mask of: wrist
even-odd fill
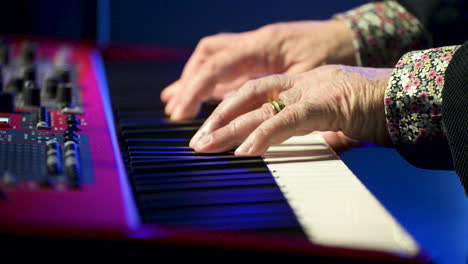
[[[326,21],[327,26],[326,30],[330,31],[329,38],[329,42],[327,54],[327,59],[326,64],[332,64],[357,65],[356,50],[353,43],[354,39],[354,33],[351,28],[347,25],[345,21],[341,19],[331,19]]]

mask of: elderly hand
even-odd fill
[[[264,26],[256,30],[237,34],[220,34],[203,38],[188,61],[179,80],[164,89],[161,95],[161,99],[166,105],[165,112],[174,120],[180,120],[194,117],[198,113],[201,102],[210,98],[221,99],[228,93],[237,89],[248,80],[271,74],[295,74],[304,72],[324,64],[336,63],[349,64],[355,64],[354,53],[352,42],[353,34],[343,21],[337,20],[330,20],[326,21],[316,21],[285,23],[281,23]]]
[[[391,69],[379,69],[334,65],[327,65],[299,75],[274,75],[250,81],[244,84],[237,93],[224,99],[191,140],[190,146],[199,152],[220,152],[227,151],[239,145],[235,152],[236,155],[261,155],[273,144],[278,144],[293,136],[306,134],[316,131],[323,131],[325,140],[335,149],[345,149],[359,141],[365,141],[381,145],[391,145],[391,141],[387,130],[384,109],[384,92],[392,71]],[[270,102],[281,98],[286,106],[282,111],[276,113]]]

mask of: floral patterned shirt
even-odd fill
[[[429,38],[425,32],[423,26],[415,16],[410,13],[396,1],[388,0],[384,1],[369,3],[341,14],[336,14],[334,18],[343,19],[354,32],[354,38],[353,43],[356,53],[357,66],[380,67],[393,67],[400,57],[407,52],[418,49],[422,49],[430,47],[430,42]]]
[[[408,161],[416,166],[435,169],[453,167],[453,164],[440,164],[441,159],[450,162],[452,158],[440,159],[441,155],[450,155],[441,113],[442,105],[442,94],[445,78],[445,72],[454,54],[460,46],[453,46],[422,50],[430,45],[430,41],[425,35],[423,26],[418,20],[396,1],[387,0],[378,2],[373,2],[335,16],[339,19],[343,19],[353,31],[355,36],[354,43],[356,54],[356,60],[359,66],[381,67],[386,66],[395,67],[386,89],[384,102],[388,128],[392,140],[399,153]]]

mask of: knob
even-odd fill
[[[36,71],[35,67],[31,66],[26,66],[28,67],[23,68],[22,75],[24,81],[36,81]]]
[[[37,120],[36,129],[49,130],[50,128],[50,115],[48,109],[44,107],[40,107],[37,112]]]
[[[50,140],[46,142],[47,148],[47,150],[58,150],[60,147],[59,143],[55,140]]]
[[[70,106],[72,102],[72,87],[71,83],[62,83],[60,84],[59,84],[57,92],[57,102],[63,106]]]
[[[41,106],[40,90],[37,86],[33,81],[26,81],[24,87],[23,92],[23,96],[24,104],[30,106]]]
[[[68,114],[67,117],[67,124],[74,124],[78,125],[79,123],[79,121],[76,115],[74,114]]]
[[[5,86],[5,91],[14,93],[18,93],[22,92],[24,83],[22,79],[18,78],[12,78],[8,83],[6,87]]]
[[[3,91],[4,84],[3,79],[3,69],[0,63],[0,92]]]
[[[0,44],[0,63],[1,65],[5,65],[9,64],[10,59],[8,46],[4,44]]]
[[[58,83],[57,79],[53,78],[48,78],[50,79],[47,79],[45,84],[44,91],[45,97],[49,99],[56,98],[57,95]]]
[[[30,65],[34,63],[36,56],[36,45],[33,43],[28,41],[24,41],[22,44],[21,48],[21,52],[20,54],[22,62],[27,65]]]
[[[68,183],[70,188],[72,188],[76,189],[81,187],[81,172],[80,163],[78,157],[74,155],[70,155],[65,158],[65,172],[67,177]]]
[[[58,81],[62,83],[70,83],[71,81],[71,73],[69,69],[59,69],[56,74],[57,76]]]
[[[2,92],[0,92],[0,112],[3,113],[13,113],[15,109],[14,98],[14,94],[10,93]]]

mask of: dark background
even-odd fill
[[[201,37],[220,32],[238,32],[254,29],[265,24],[274,22],[313,19],[324,19],[365,2],[364,0],[330,0],[326,1],[298,0],[281,1],[277,0],[243,0],[233,1],[199,0],[162,1],[140,0],[128,1],[120,0],[78,1],[40,0],[32,1],[18,0],[9,2],[2,1],[2,11],[0,17],[0,33],[36,35],[94,40],[99,44],[114,43],[147,43],[174,47],[193,48]],[[456,264],[467,263],[468,247],[468,201],[455,173],[450,171],[436,171],[417,169],[405,162],[394,150],[371,146],[346,152],[340,156],[368,188],[407,229],[427,252],[439,263]],[[463,29],[468,25],[457,25]]]

